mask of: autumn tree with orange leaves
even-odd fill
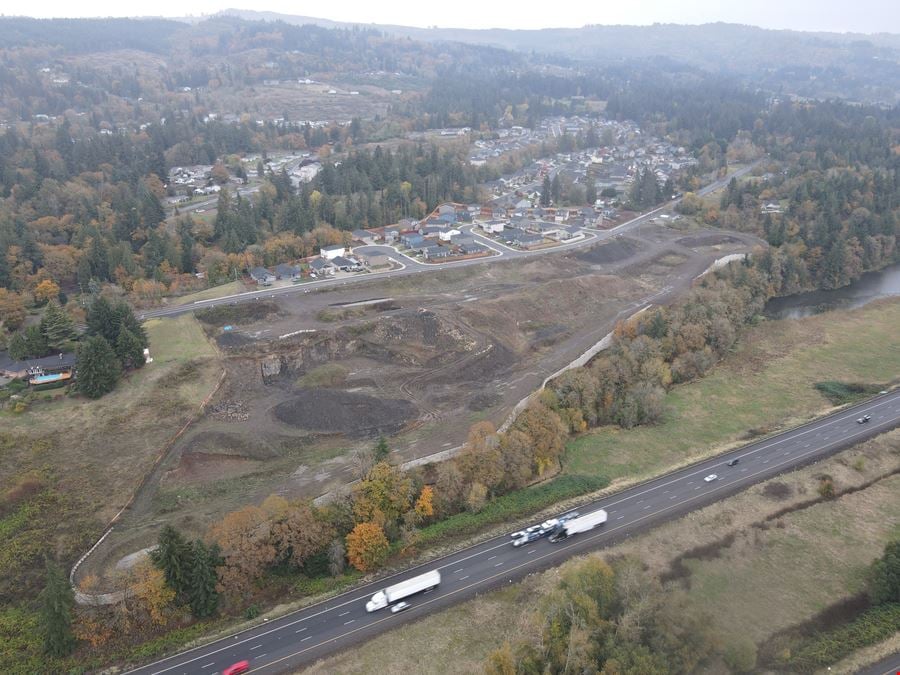
[[[367,572],[374,570],[385,560],[389,551],[389,544],[382,527],[375,523],[367,522],[357,524],[351,532],[346,536],[347,554],[349,562],[360,571]]]

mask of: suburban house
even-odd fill
[[[419,234],[424,236],[441,235],[447,231],[447,227],[442,224],[438,225],[424,225],[419,227]]]
[[[264,286],[270,286],[276,279],[275,274],[263,267],[255,267],[250,270],[250,277],[258,284]]]
[[[542,235],[516,228],[504,231],[503,238],[506,243],[526,247],[541,243],[544,240]]]
[[[497,220],[492,220],[485,222],[481,223],[480,226],[484,232],[494,234],[498,234],[503,232],[505,228],[504,222]]]
[[[337,256],[330,261],[335,268],[345,272],[353,271],[359,269],[360,265],[359,261],[355,259],[342,256]]]
[[[56,379],[69,379],[76,365],[76,355],[72,353],[61,353],[41,358],[17,361],[8,356],[5,352],[0,352],[0,377],[12,379],[29,379],[52,375],[65,375]]]
[[[444,230],[439,233],[439,238],[441,241],[448,242],[461,234],[461,231],[456,229],[450,229],[448,230]]]
[[[283,264],[279,264],[274,268],[275,275],[278,279],[285,280],[290,280],[292,281],[301,277],[301,270],[293,265]]]
[[[760,212],[764,214],[781,214],[781,208],[780,204],[776,203],[767,203],[761,207]]]
[[[527,229],[540,234],[546,237],[556,237],[562,228],[559,224],[543,221],[533,221],[528,224]]]
[[[561,228],[555,237],[561,241],[566,241],[578,238],[583,238],[584,235],[581,229],[577,226],[572,225]]]
[[[383,228],[383,237],[386,244],[391,244],[399,239],[401,231],[401,228],[397,226],[392,226]]]
[[[318,258],[309,263],[310,272],[316,276],[325,276],[334,274],[335,268],[331,261],[322,258]]]
[[[353,239],[361,242],[365,244],[370,245],[375,243],[376,235],[372,232],[362,229],[357,229],[352,232]]]
[[[421,247],[425,241],[425,237],[420,234],[416,233],[411,233],[407,234],[400,235],[400,240],[401,244],[409,248],[413,248]]]
[[[344,256],[346,252],[346,248],[341,245],[334,245],[330,246],[321,247],[320,253],[321,257],[328,260],[332,260],[339,256]]]
[[[447,247],[443,247],[436,243],[430,242],[420,248],[420,253],[428,260],[445,257],[450,254],[450,249]]]

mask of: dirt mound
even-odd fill
[[[220,348],[229,349],[236,349],[256,342],[253,339],[243,334],[234,332],[225,332],[216,337],[216,341]]]
[[[737,244],[742,243],[742,240],[733,236],[725,234],[712,233],[708,234],[684,237],[676,241],[677,244],[690,248],[713,246],[725,244]]]
[[[341,433],[352,436],[363,436],[394,433],[400,430],[406,422],[416,417],[418,412],[414,404],[404,399],[383,399],[359,393],[317,388],[298,390],[293,398],[276,405],[272,411],[275,418],[288,425],[312,431],[328,433]]]
[[[279,307],[274,301],[253,301],[235,305],[221,305],[196,312],[197,319],[208,325],[220,327],[230,324],[248,324],[263,319],[270,315],[279,314]]]
[[[632,240],[619,238],[610,242],[592,247],[576,255],[576,258],[594,264],[606,264],[618,262],[626,259],[632,256],[640,250],[640,245],[636,242]]]

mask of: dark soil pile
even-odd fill
[[[639,244],[632,240],[619,238],[607,243],[589,248],[588,250],[581,252],[575,256],[579,259],[592,264],[608,264],[618,262],[626,259],[634,255],[640,248]]]
[[[709,234],[685,237],[678,239],[676,243],[689,248],[698,247],[715,246],[725,244],[741,243],[741,240],[731,235],[719,234]]]
[[[396,433],[410,420],[417,416],[417,408],[412,402],[402,399],[382,399],[363,394],[330,389],[299,389],[293,398],[273,407],[273,414],[276,419],[286,424],[311,431],[327,433],[340,433],[357,437]]]

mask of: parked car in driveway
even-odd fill
[[[709,483],[714,481],[718,478],[717,474],[710,474],[704,478],[704,481]]]

